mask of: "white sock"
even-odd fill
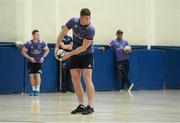
[[[32,86],[32,90],[35,91],[36,91],[36,87],[34,86]]]
[[[40,85],[39,85],[37,86],[36,87],[36,91],[40,91]]]

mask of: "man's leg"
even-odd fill
[[[80,69],[71,69],[71,78],[73,82],[74,87],[78,100],[79,104],[83,104],[83,90],[82,86],[81,81],[80,82],[82,70]]]
[[[121,89],[124,90],[125,88],[126,83],[126,79],[125,75],[126,77],[125,72],[123,64],[122,67],[123,69],[121,71],[121,77],[122,75],[121,82]]]
[[[36,87],[35,79],[35,75],[33,74],[29,74],[30,81],[33,92],[35,91]],[[30,96],[33,96],[33,93],[30,93]]]
[[[124,72],[125,76],[124,74],[125,81],[127,85],[128,89],[128,92],[130,92],[134,85],[133,83],[130,83],[128,73],[129,75],[129,61],[126,61],[125,65],[124,66],[124,70],[125,68]]]
[[[83,76],[86,86],[87,95],[88,99],[88,104],[89,106],[93,106],[94,98],[94,86],[92,80],[92,69],[83,69]]]
[[[93,113],[94,111],[93,105],[94,99],[94,89],[95,91],[94,86],[92,80],[92,69],[83,69],[83,77],[85,81],[86,85],[86,89],[88,100],[88,105],[85,110],[86,111],[82,112],[83,115],[87,115]]]
[[[122,92],[123,88],[124,90],[125,84],[123,73],[123,65],[119,63],[117,63],[116,65],[117,69],[116,67],[117,71],[117,76],[118,80],[120,83],[120,89]]]
[[[35,76],[36,89],[36,92],[39,92],[36,94],[39,94],[40,90],[41,78],[41,74],[40,73],[36,73]]]
[[[34,69],[34,64],[29,62],[26,64],[28,65],[29,77],[32,89],[32,93],[28,94],[31,96],[35,95],[34,94],[34,92],[36,89],[35,75],[34,72],[35,74]]]
[[[34,64],[35,81],[36,89],[34,95],[34,96],[38,96],[40,91],[41,77],[41,75],[42,71],[41,66],[43,64],[38,63]]]
[[[129,70],[129,62],[126,62],[124,65],[124,81],[126,82],[128,89],[130,87],[129,76],[128,78]]]
[[[82,70],[80,69],[71,69],[71,76],[75,91],[76,94],[78,99],[79,105],[76,109],[71,112],[71,114],[72,114],[82,113],[84,111],[85,107],[83,104],[84,103],[83,100],[83,90],[82,86],[81,81],[80,82]]]

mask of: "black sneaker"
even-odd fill
[[[76,109],[71,112],[71,114],[73,114],[82,113],[85,109],[86,107],[84,105],[80,104]]]
[[[88,105],[82,113],[83,115],[87,115],[93,113],[94,112],[94,108],[93,108]]]

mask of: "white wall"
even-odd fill
[[[52,43],[55,43],[56,38],[61,26],[70,18],[75,16],[79,16],[79,12],[81,8],[87,7],[91,9],[92,13],[92,21],[96,28],[96,32],[95,41],[96,44],[105,44],[111,39],[115,38],[115,34],[116,30],[120,28],[125,31],[125,36],[131,44],[140,45],[145,45],[149,44],[154,45],[180,45],[180,0],[0,0],[0,41],[25,40],[31,38],[31,32],[33,29],[37,29],[41,30],[42,38]]]

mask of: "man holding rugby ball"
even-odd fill
[[[129,93],[134,85],[133,82],[131,85],[128,77],[129,69],[129,55],[132,51],[131,47],[129,45],[127,40],[123,39],[123,31],[121,30],[117,30],[116,34],[117,38],[111,41],[109,45],[108,46],[100,47],[99,49],[103,51],[104,51],[110,48],[111,47],[114,51],[115,53],[116,63],[117,77],[118,79],[121,83],[121,88],[119,89],[123,90],[125,89],[125,85],[127,85],[128,91]]]

